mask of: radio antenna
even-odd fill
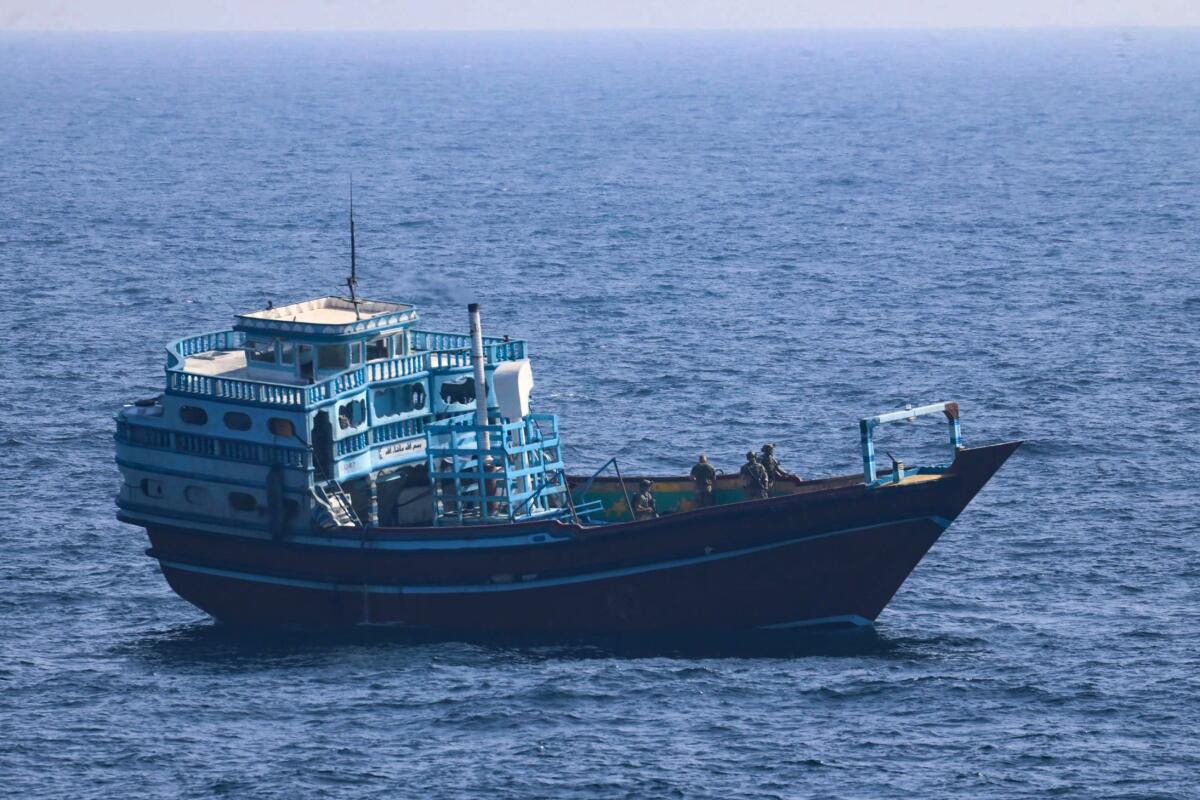
[[[349,289],[351,302],[355,312],[356,320],[361,318],[359,311],[359,302],[356,292],[358,283],[356,269],[356,243],[354,219],[353,192],[353,180],[351,174],[350,181],[350,206],[349,210],[350,234],[350,250],[351,272],[346,282]]]

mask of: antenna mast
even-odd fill
[[[359,312],[359,302],[356,292],[358,282],[356,271],[356,246],[354,220],[353,195],[353,181],[351,175],[350,184],[350,249],[351,273],[346,282],[349,289],[351,302],[355,312],[356,320],[361,318]]]

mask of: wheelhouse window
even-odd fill
[[[362,363],[362,343],[357,342],[350,345],[351,363],[357,365]]]
[[[239,431],[245,431],[250,429],[252,423],[251,419],[247,414],[240,412],[226,412],[223,417],[224,423],[228,429]]]
[[[180,419],[186,424],[199,426],[207,424],[208,419],[207,413],[203,408],[192,406],[182,406],[179,411]]]
[[[349,368],[347,348],[343,345],[322,345],[317,348],[319,369],[324,370],[343,370]]]
[[[246,342],[245,347],[247,354],[247,358],[251,361],[259,363],[276,363],[276,349],[274,341],[255,341],[251,340]]]
[[[367,361],[386,360],[388,357],[388,341],[387,337],[377,337],[366,342],[366,355]]]
[[[280,363],[290,365],[295,363],[295,344],[289,341],[280,341]]]
[[[298,345],[298,369],[301,377],[311,381],[314,377],[314,370],[315,368],[313,347],[310,345]]]
[[[282,418],[270,418],[268,421],[268,428],[272,435],[278,436],[289,437],[295,436],[295,429],[293,424],[290,420]]]

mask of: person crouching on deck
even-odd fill
[[[657,518],[658,514],[656,508],[656,503],[652,491],[652,481],[643,478],[640,485],[640,492],[633,498],[633,510],[635,519],[640,520]]]
[[[691,478],[695,482],[696,502],[697,507],[705,507],[713,505],[714,501],[713,490],[716,477],[716,471],[708,461],[705,454],[700,454],[698,463],[693,466],[690,473]]]

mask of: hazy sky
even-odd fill
[[[718,29],[866,27],[871,28],[1200,26],[1200,0],[447,0],[74,0],[0,0],[0,30],[455,30],[655,28]]]

